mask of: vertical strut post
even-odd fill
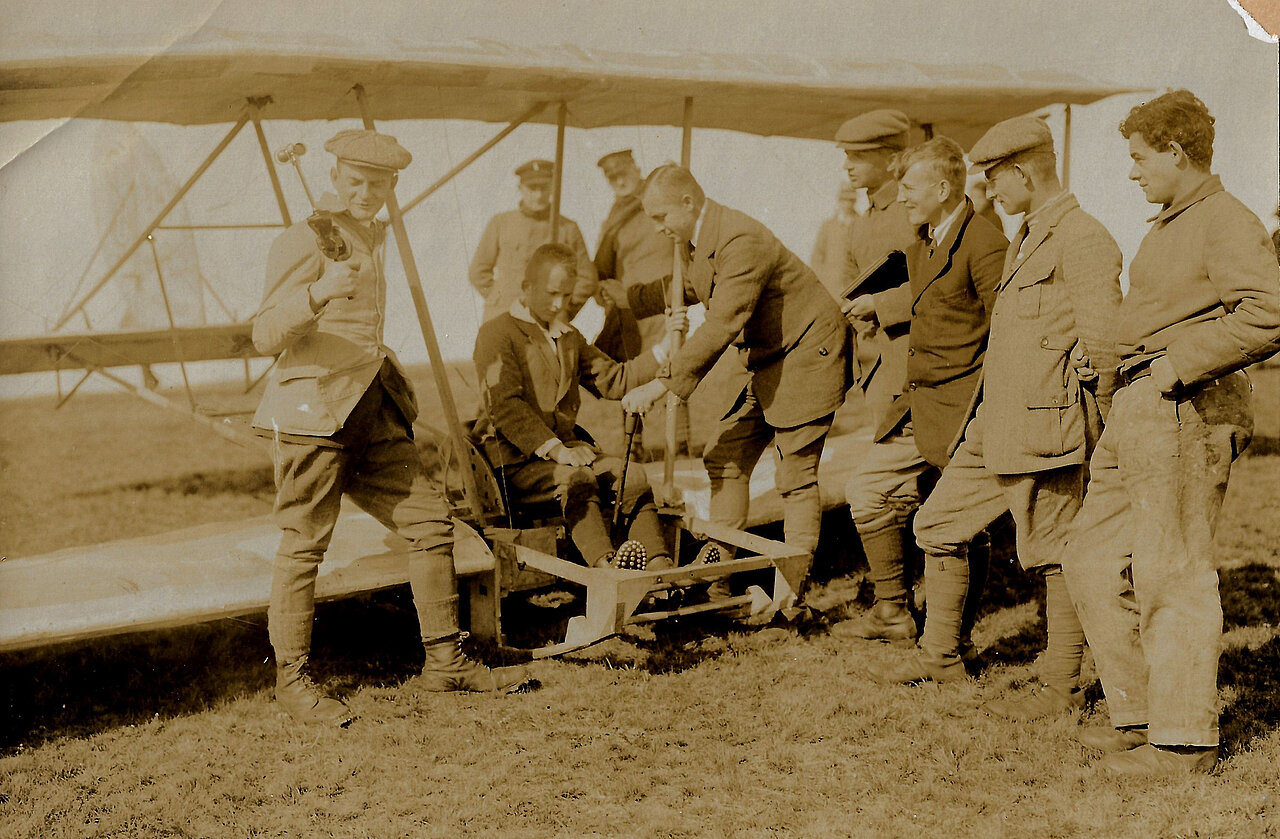
[[[663,477],[663,498],[670,504],[675,498],[675,464],[681,400],[675,393],[667,393],[665,423],[665,447]],[[682,243],[676,243],[673,248],[673,274],[668,296],[668,305],[673,309],[684,305],[684,287]],[[681,165],[687,169],[691,164],[693,97],[685,97],[683,107],[681,153]],[[672,338],[671,354],[678,352],[683,343],[684,333],[677,333]]]
[[[387,207],[400,256],[442,405],[451,441],[455,448],[467,500],[477,523],[484,523],[484,510],[480,500],[475,476],[471,469],[466,441],[444,361],[441,354],[423,289],[420,276],[405,227],[399,202],[393,190],[388,199]],[[353,88],[366,129],[375,129],[365,92],[360,84]]]
[[[190,385],[181,344],[176,331],[177,327],[172,312],[171,304],[163,276],[157,248],[153,236],[148,236],[147,241],[150,247],[168,321],[176,358],[179,364],[190,409],[194,414],[196,410],[196,404]]]
[[[251,100],[249,107],[250,115],[275,197],[284,223],[286,227],[291,226],[292,222],[287,204],[260,118],[260,104],[258,100]]]
[[[1072,134],[1072,107],[1069,103],[1064,106],[1064,134],[1062,146],[1061,166],[1062,170],[1062,185],[1065,190],[1070,190],[1071,158]]]
[[[562,101],[558,109],[557,122],[556,145],[553,172],[549,235],[551,242],[557,242],[561,219],[561,206],[566,119],[567,121],[567,105]]]

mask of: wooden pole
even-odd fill
[[[116,273],[148,239],[157,227],[162,222],[249,121],[250,118],[247,107],[234,126],[172,198],[95,286],[78,302],[59,318],[51,331],[58,331],[79,311],[114,277]]]
[[[406,214],[449,182],[509,135],[517,128],[542,111],[549,103],[544,101],[536,104],[518,117],[506,127],[451,169],[423,191],[402,206],[402,213]]]
[[[250,112],[256,135],[268,173],[271,184],[285,227],[292,226],[292,221],[275,165],[261,122],[258,103],[250,104]]]
[[[670,503],[675,499],[675,464],[681,400],[675,393],[667,393],[665,424],[665,445],[663,479],[663,490],[664,500]],[[684,288],[682,243],[675,243],[673,250],[673,270],[671,286],[668,291],[668,304],[673,309],[684,305]],[[681,165],[688,169],[691,164],[693,97],[686,97],[684,101],[682,124]],[[683,332],[673,335],[670,349],[673,355],[679,350],[683,343]]]
[[[549,241],[557,243],[560,224],[563,162],[564,158],[565,130],[567,115],[567,105],[562,101],[558,108],[555,158],[554,163],[552,185],[552,200],[550,214]]]
[[[393,190],[387,201],[387,207],[398,250],[432,369],[433,376],[442,405],[450,438],[457,454],[459,470],[462,476],[464,492],[477,524],[484,523],[484,510],[480,500],[475,476],[471,468],[468,447],[448,376],[448,371],[440,351],[419,273],[406,230],[399,202]],[[353,89],[360,109],[365,127],[371,130],[375,128],[363,87],[357,84]]]
[[[157,247],[154,240],[154,236],[149,236],[147,240],[150,248],[160,288],[172,339],[176,358],[179,364],[186,394],[191,412],[196,413],[196,404],[189,380],[185,364],[184,354],[176,331],[177,327],[173,315],[171,305],[163,275]]]
[[[1072,108],[1070,104],[1066,104],[1064,110],[1064,132],[1062,158],[1062,184],[1064,189],[1070,190],[1071,149],[1072,141]]]

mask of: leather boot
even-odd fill
[[[982,708],[987,714],[1012,720],[1027,721],[1064,714],[1083,709],[1085,702],[1084,694],[1081,690],[1068,691],[1049,685],[1043,685],[1038,689],[1008,698],[985,703]]]
[[[1082,745],[1104,752],[1120,752],[1134,749],[1148,743],[1148,735],[1146,727],[1136,728],[1123,728],[1119,729],[1105,726],[1092,726],[1081,730],[1077,738]]]
[[[355,717],[342,701],[330,696],[314,683],[307,670],[308,657],[303,657],[277,664],[275,699],[292,719],[300,723],[329,725],[341,727],[350,723]]]
[[[914,618],[904,602],[878,600],[870,610],[858,617],[835,624],[831,629],[831,635],[846,640],[876,640],[894,642],[913,642],[917,636],[917,627]]]
[[[424,643],[425,654],[424,667],[416,684],[426,690],[442,692],[463,691],[509,693],[521,687],[528,679],[527,669],[522,666],[491,668],[470,659],[463,654],[461,647],[461,634],[456,634]]]
[[[1115,775],[1128,775],[1178,777],[1194,774],[1203,774],[1211,772],[1218,761],[1219,751],[1217,747],[1203,747],[1199,748],[1160,746],[1148,743],[1132,749],[1108,754],[1098,764],[1109,773]]]

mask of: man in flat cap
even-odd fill
[[[469,281],[484,300],[484,322],[506,312],[520,297],[525,265],[535,249],[551,240],[550,208],[554,165],[550,160],[537,159],[526,162],[514,170],[519,180],[519,204],[517,209],[501,213],[493,217],[484,230],[469,268]],[[571,246],[578,258],[578,272],[570,302],[563,316],[570,320],[597,290],[597,275],[578,224],[562,216],[559,221],[556,241]]]
[[[1233,462],[1250,443],[1253,427],[1252,389],[1243,368],[1280,350],[1280,272],[1262,221],[1226,190],[1212,170],[1216,121],[1202,100],[1186,89],[1171,91],[1133,108],[1119,125],[1133,163],[1129,178],[1140,186],[1147,201],[1160,207],[1129,268],[1130,287],[1119,309],[1117,336],[1120,366],[1109,419],[1090,461],[1089,489],[1062,564],[1103,684],[1111,726],[1084,729],[1080,741],[1107,753],[1100,765],[1114,774],[1172,776],[1211,771],[1218,757],[1220,696],[1217,681],[1223,622],[1214,534]],[[1112,362],[1105,357],[1092,360],[1100,375]]]
[[[654,170],[646,181],[642,199],[646,215],[690,256],[684,275],[684,301],[706,305],[705,320],[672,357],[657,379],[626,394],[623,408],[641,414],[669,391],[687,399],[720,357],[733,346],[747,371],[742,387],[727,391],[716,415],[723,418],[702,456],[711,486],[710,519],[741,530],[747,523],[751,471],[770,444],[780,456],[775,485],[783,499],[785,542],[811,555],[818,542],[821,508],[817,476],[819,459],[836,410],[843,404],[848,383],[848,325],[835,302],[810,269],[761,224],[742,213],[709,200],[689,170],[670,163]],[[630,288],[632,307],[642,316],[662,313],[667,305],[666,280]]]
[[[849,313],[892,335],[909,327],[906,376],[902,391],[874,431],[872,443],[846,487],[846,498],[866,554],[875,588],[875,605],[860,617],[835,624],[831,634],[846,639],[908,641],[916,636],[916,624],[908,603],[908,576],[903,554],[903,525],[920,497],[920,483],[927,478],[931,484],[955,450],[980,378],[992,306],[1008,241],[1001,232],[979,216],[965,194],[966,164],[961,146],[940,135],[902,152],[897,162],[899,200],[918,229],[917,240],[906,249],[909,281],[901,286],[854,298]],[[980,588],[954,605],[971,607],[953,616],[968,636]],[[930,607],[946,601],[926,584]]]
[[[953,614],[965,599],[970,573],[966,545],[1006,510],[1014,519],[1019,564],[1045,578],[1048,645],[1040,667],[1042,687],[1024,696],[987,704],[988,713],[1026,720],[1083,706],[1078,683],[1084,639],[1062,576],[1067,531],[1082,502],[1085,464],[1115,383],[1113,375],[1081,375],[1072,356],[1089,356],[1101,370],[1115,367],[1115,317],[1120,303],[1121,254],[1111,235],[1060,185],[1051,135],[1043,121],[1029,116],[998,123],[969,152],[974,166],[984,171],[994,197],[1008,215],[1025,215],[1006,255],[993,309],[979,401],[958,448],[915,518],[915,534],[926,559],[926,618],[919,656],[881,675],[891,682],[948,681],[966,677],[959,655],[960,627]]]
[[[826,288],[839,300],[845,286],[845,273],[849,258],[853,224],[859,219],[856,210],[858,191],[847,179],[839,188],[836,213],[821,224],[815,241],[810,266]]]
[[[836,133],[835,142],[846,154],[845,168],[850,186],[867,190],[869,211],[853,225],[844,273],[837,295],[892,250],[905,251],[919,240],[918,226],[912,223],[905,205],[898,203],[899,185],[892,168],[897,156],[908,147],[910,120],[898,110],[873,110],[846,121]],[[908,324],[897,324],[892,330],[867,328],[869,320],[851,311],[852,303],[837,296],[855,329],[859,380],[868,419],[873,428],[882,429],[907,378]],[[883,486],[879,493],[885,497],[861,508],[849,508],[871,567],[903,567],[906,520],[920,502],[919,483],[914,479]],[[894,640],[915,637],[914,621],[908,613],[882,616],[872,631],[875,638]],[[872,499],[868,493],[854,490],[871,486],[871,482],[855,473],[845,493]],[[898,511],[890,520],[884,520],[884,509]],[[883,442],[890,434],[877,435],[876,442]]]
[[[313,682],[308,669],[317,570],[330,541],[343,494],[410,543],[409,575],[426,655],[419,683],[425,690],[508,690],[525,681],[520,668],[489,670],[461,653],[452,530],[442,492],[428,477],[411,438],[417,407],[412,387],[391,350],[383,342],[386,283],[384,271],[385,223],[376,218],[412,156],[392,137],[369,130],[345,130],[324,144],[337,160],[330,173],[335,193],[322,196],[315,219],[346,245],[324,250],[309,222],[296,223],[276,238],[269,253],[264,299],[253,319],[253,341],[259,352],[280,356],[255,417],[253,427],[272,439],[277,493],[274,518],[284,533],[276,557],[268,616],[269,634],[277,662],[276,699],[295,721],[341,726],[353,719],[348,707]]]

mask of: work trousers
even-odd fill
[[[1020,475],[998,475],[984,466],[981,416],[970,421],[962,442],[944,470],[939,481],[915,517],[916,541],[925,554],[926,623],[921,643],[925,657],[945,664],[958,659],[960,615],[937,613],[933,592],[968,584],[967,547],[970,541],[1006,511],[1013,513],[1018,557],[1023,569],[1035,569],[1047,578],[1061,572],[1070,525],[1080,508],[1083,491],[1083,466],[1068,466]],[[1055,608],[1056,624],[1048,626],[1051,647],[1057,635],[1073,650],[1074,668],[1078,671],[1081,643],[1066,638],[1080,635],[1074,616]]]
[[[845,496],[868,563],[877,601],[889,601],[906,604],[908,584],[903,549],[904,526],[908,518],[921,504],[920,477],[934,467],[921,456],[915,441],[911,421],[907,421],[868,449],[845,488]]]
[[[714,439],[704,451],[703,459],[710,481],[709,515],[711,520],[737,529],[744,529],[748,520],[751,474],[766,448],[772,444],[779,459],[775,482],[783,503],[784,531],[786,544],[812,555],[818,543],[822,508],[818,480],[818,468],[826,438],[832,426],[834,413],[796,427],[776,428],[768,424],[752,389],[749,385],[735,409],[720,421]]]
[[[457,595],[453,558],[453,536],[447,505],[437,485],[428,477],[410,436],[405,418],[377,376],[336,435],[311,444],[275,439],[273,454],[277,492],[274,517],[283,534],[276,556],[268,616],[270,639],[280,663],[309,654],[317,570],[331,539],[343,492],[378,521],[410,542],[409,577],[424,639],[457,633],[456,608],[424,609],[429,604],[442,604]]]
[[[933,467],[920,455],[914,438],[912,425],[909,420],[902,426],[869,448],[846,485],[845,494],[853,521],[859,533],[868,533],[892,526],[901,527],[921,502],[919,478]]]
[[[587,564],[595,564],[615,547],[603,517],[600,496],[603,491],[615,496],[622,467],[622,458],[610,456],[598,456],[589,466],[575,467],[544,460],[536,460],[505,468],[505,476],[516,503],[535,503],[555,499],[561,506],[571,538]],[[634,462],[629,463],[622,498],[614,502],[621,505],[623,522],[632,538],[640,541],[649,557],[670,555],[659,527],[652,492],[643,468]]]
[[[1253,435],[1250,385],[1244,372],[1237,372],[1170,397],[1161,396],[1148,376],[1121,388],[1114,396],[1108,420],[1090,464],[1089,491],[1067,549],[1072,561],[1063,567],[1102,680],[1112,724],[1121,727],[1149,724],[1149,742],[1161,745],[1217,746],[1218,742],[1217,675],[1222,619],[1213,538],[1232,463]]]

